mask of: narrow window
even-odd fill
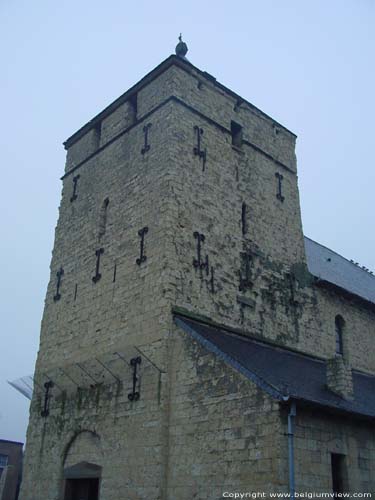
[[[101,121],[94,126],[93,137],[94,147],[94,151],[100,147],[101,135]]]
[[[243,202],[242,205],[241,224],[242,222],[242,233],[244,236],[247,232],[247,206],[245,202]]]
[[[336,345],[336,354],[342,356],[343,354],[343,334],[344,326],[345,322],[341,315],[337,315],[335,319],[335,325]]]
[[[331,456],[331,467],[332,483],[332,487],[333,493],[344,493],[344,486],[346,472],[345,463],[345,457],[344,455],[332,453]]]
[[[236,147],[241,148],[242,147],[243,139],[243,132],[242,126],[233,121],[232,120],[231,125],[232,145]]]
[[[107,210],[109,203],[109,198],[105,198],[105,199],[102,204],[100,211],[98,225],[98,235],[99,239],[104,235],[106,231],[107,217]]]
[[[131,124],[135,123],[137,118],[137,93],[134,94],[134,95],[130,97],[129,102],[129,107],[131,118]]]
[[[282,193],[282,187],[283,175],[277,172],[276,171],[275,176],[277,179],[277,191],[276,196],[282,203],[285,199],[285,198]]]
[[[8,456],[6,455],[0,454],[0,479],[4,471],[7,466],[8,462]]]

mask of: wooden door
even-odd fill
[[[65,500],[99,500],[99,478],[92,478],[88,479],[84,478],[78,478],[76,479],[68,479],[66,482],[65,496]]]

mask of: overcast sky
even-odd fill
[[[189,47],[188,59],[195,65],[208,72],[298,135],[297,153],[304,234],[375,271],[373,212],[375,179],[374,166],[375,73],[374,66],[375,0],[273,0],[201,1],[51,0],[0,0],[1,94],[1,214],[1,265],[0,438],[24,441],[28,415],[28,401],[5,382],[33,372],[59,202],[65,157],[62,142],[69,136],[173,52],[180,30]]]

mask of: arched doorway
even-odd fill
[[[66,446],[63,456],[63,500],[99,500],[101,479],[102,475],[102,467],[103,461],[100,438],[98,434],[90,430],[80,430],[72,435],[72,437]]]
[[[99,491],[101,472],[101,467],[87,462],[83,462],[67,468],[64,471],[65,489],[64,500],[99,500]]]

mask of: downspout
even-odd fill
[[[288,419],[288,454],[289,476],[289,491],[291,500],[295,500],[295,474],[294,451],[294,419],[296,415],[296,402],[292,401],[289,408]]]

